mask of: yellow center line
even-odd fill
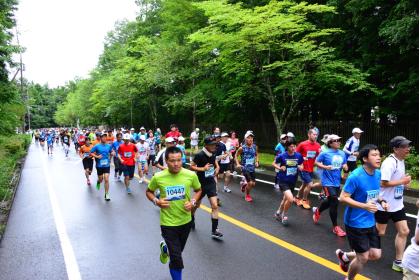
[[[343,275],[348,275],[342,271],[339,265],[303,249],[269,234],[249,225],[238,220],[225,214],[219,212],[219,217],[224,220],[258,236],[275,244],[297,254],[334,271]],[[359,274],[354,278],[357,280],[366,280],[371,279]],[[211,208],[208,207],[201,204],[200,208],[206,212],[211,213]]]

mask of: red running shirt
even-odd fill
[[[300,143],[297,147],[296,151],[301,154],[304,158],[303,167],[304,165],[304,171],[309,172],[313,172],[315,160],[318,155],[319,155],[321,151],[321,147],[319,143],[307,140],[305,141]]]
[[[123,164],[129,166],[134,166],[135,164],[135,158],[137,151],[137,149],[135,145],[131,143],[126,144],[124,143],[120,145],[118,149],[118,152],[120,156],[123,160],[124,161]]]

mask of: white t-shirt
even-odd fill
[[[193,131],[190,136],[191,138],[191,146],[198,146],[198,143],[199,133],[197,133],[194,131]]]
[[[399,160],[392,154],[384,160],[381,166],[381,181],[393,181],[402,179],[405,175],[405,165],[404,160]],[[395,212],[401,210],[404,206],[403,201],[403,197],[404,185],[392,187],[381,187],[380,192],[380,197],[388,202],[388,212]],[[378,208],[380,211],[384,211],[382,207],[378,203]]]
[[[355,138],[357,137],[352,136],[352,137],[348,139],[343,149],[343,150],[348,156],[347,161],[356,161],[357,159],[357,157],[353,155],[350,154],[356,152],[359,150],[360,143],[360,139]]]
[[[146,142],[145,141],[142,145],[140,142],[136,144],[136,146],[138,150],[139,156],[138,161],[143,162],[147,161],[147,157],[150,153],[150,148],[148,143]]]
[[[230,155],[228,155],[225,159],[221,158],[220,163],[223,164],[229,164],[230,162]],[[220,142],[220,143],[225,145],[226,147],[226,153],[229,153],[231,147],[230,143],[231,144],[228,140],[226,143],[222,142]]]
[[[407,269],[417,274],[419,274],[419,246],[416,242],[415,237],[414,235],[411,240],[411,243],[407,248],[404,253],[402,261],[402,266]],[[419,219],[420,211],[418,214],[417,221],[416,232],[420,231],[419,230]]]

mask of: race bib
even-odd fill
[[[245,160],[245,165],[254,165],[255,158],[249,158]]]
[[[213,165],[211,165],[209,169],[205,171],[205,176],[206,178],[210,177],[214,177],[215,170]]]
[[[297,174],[297,168],[295,167],[291,167],[293,168],[287,168],[286,172],[286,176],[293,176]]]
[[[100,163],[101,166],[107,166],[109,164],[109,160],[107,159],[100,159],[99,163]]]
[[[131,158],[132,156],[132,152],[124,152],[124,154],[123,154],[125,158]]]
[[[168,201],[172,201],[185,199],[185,186],[180,185],[178,186],[170,186],[166,187],[166,198]]]
[[[311,158],[315,158],[316,156],[316,151],[308,151],[307,153],[307,157],[308,159]]]
[[[286,160],[286,165],[289,166],[297,166],[297,161],[295,160]]]
[[[371,190],[366,192],[367,193],[367,197],[366,202],[372,201],[375,202],[378,200],[379,196],[379,190]]]
[[[402,199],[403,197],[404,187],[402,186],[397,186],[396,188],[395,186],[394,193],[394,198],[397,199]]]

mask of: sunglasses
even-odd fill
[[[331,140],[331,143],[337,142],[341,142],[341,140],[339,139],[335,140]]]

